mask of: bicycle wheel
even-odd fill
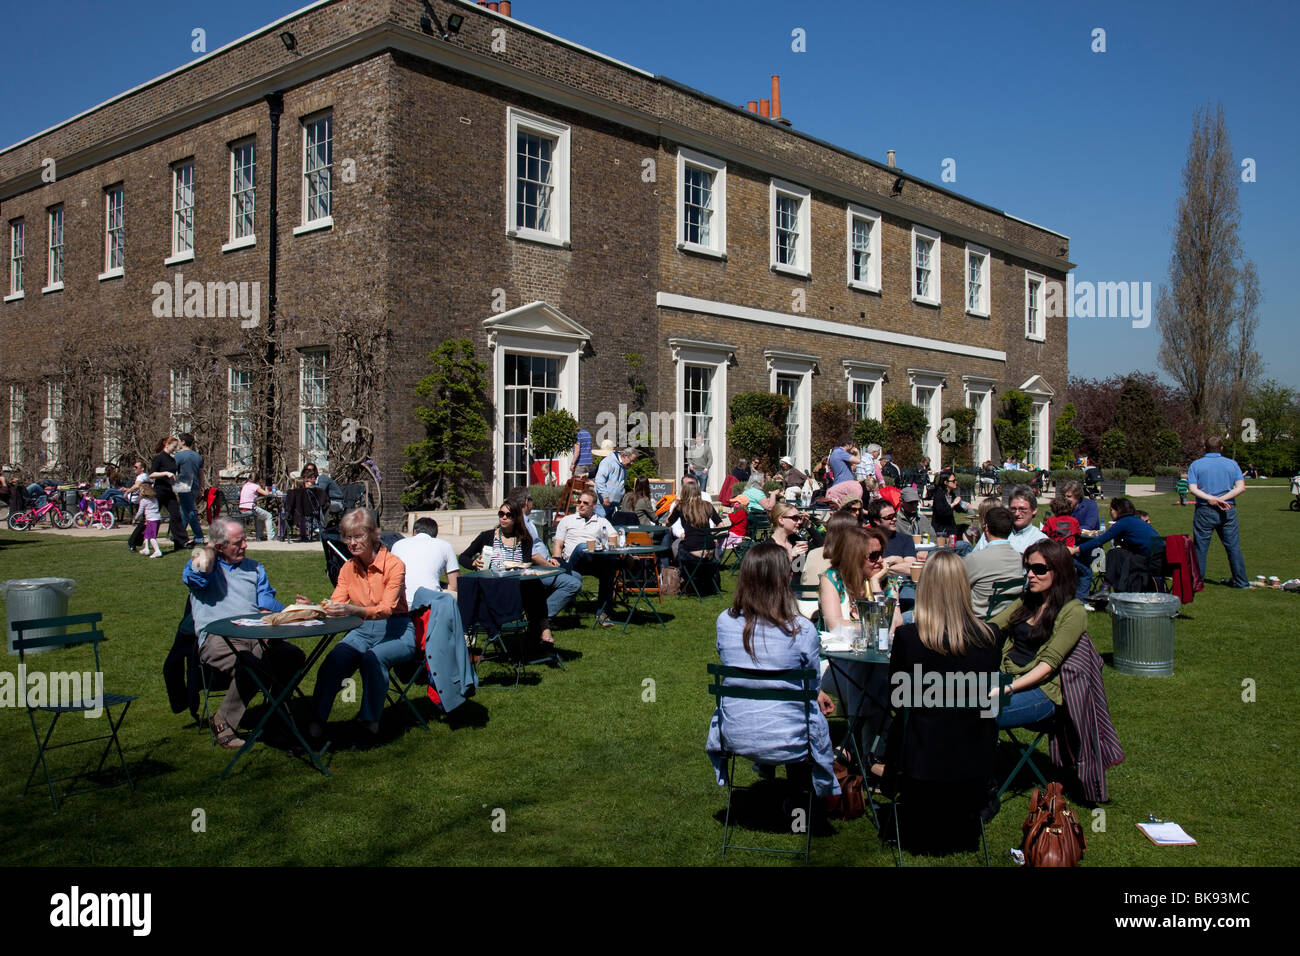
[[[97,524],[97,526],[103,530],[111,530],[117,525],[116,517],[112,511],[105,511],[100,513]]]
[[[73,520],[75,526],[80,529],[89,528],[94,522],[92,516],[86,512],[78,511]]]
[[[50,515],[52,521],[56,528],[65,530],[73,527],[74,518],[70,515],[57,507],[51,510]]]
[[[16,531],[21,531],[30,530],[32,522],[30,513],[25,511],[12,512],[8,515],[7,524],[10,529]]]

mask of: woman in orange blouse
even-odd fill
[[[308,732],[311,737],[321,739],[333,703],[345,678],[361,668],[363,680],[363,696],[358,720],[373,739],[378,735],[379,721],[386,698],[389,667],[414,659],[417,654],[414,630],[405,598],[405,565],[382,545],[375,516],[367,509],[355,509],[343,516],[340,526],[342,538],[352,558],[341,569],[335,590],[324,608],[327,617],[358,616],[365,622],[345,636],[323,661],[318,674],[314,697],[314,718]]]

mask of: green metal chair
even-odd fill
[[[1025,582],[1023,577],[994,582],[988,601],[988,606],[983,620],[989,621],[996,615],[1003,604],[1009,603],[1019,598],[1023,590]]]
[[[22,694],[39,751],[21,793],[25,797],[38,767],[43,770],[55,812],[59,810],[59,798],[54,786],[55,780],[78,779],[82,774],[53,778],[45,756],[47,751],[106,740],[95,774],[101,771],[111,748],[115,748],[129,789],[134,789],[118,736],[118,731],[135,697],[103,692],[99,645],[105,638],[100,626],[102,615],[95,613],[12,622],[20,668],[26,672],[26,652],[31,650],[92,644],[94,672],[61,672],[47,674],[47,692],[42,703],[34,703],[25,685]],[[107,734],[54,744],[50,743],[60,716],[77,712],[87,719],[100,708],[109,728]],[[70,633],[27,636],[29,632],[77,628]],[[52,714],[43,737],[36,714]],[[84,677],[94,683],[93,689],[84,687]],[[66,657],[51,659],[65,665]],[[120,707],[115,720],[112,711]]]
[[[721,565],[715,558],[711,557],[700,558],[692,556],[691,560],[684,560],[679,550],[678,565],[681,577],[681,586],[678,597],[688,597],[687,587],[701,602],[704,597],[697,582],[700,575],[709,575],[715,577],[718,582],[718,589],[715,593],[721,593],[721,583],[720,579]]]
[[[809,585],[796,581],[791,584],[791,589],[796,602],[805,601],[818,602],[820,595],[820,584]],[[815,624],[820,622],[820,610],[818,607],[809,617]]]
[[[723,758],[728,762],[727,783],[728,794],[723,839],[723,858],[728,849],[803,856],[805,864],[809,861],[813,821],[812,814],[814,796],[811,786],[804,819],[805,837],[803,850],[749,846],[730,842],[736,759],[747,755],[726,751],[726,731],[721,716],[723,699],[801,702],[804,706],[806,749],[803,762],[810,766],[815,762],[811,747],[811,722],[817,703],[820,681],[818,670],[814,668],[768,671],[737,668],[719,664],[709,664],[706,669],[712,679],[708,691],[716,699],[719,710],[719,736],[724,748]],[[780,686],[757,688],[728,685],[723,682],[728,679],[743,679],[753,682],[765,682]],[[791,688],[789,684],[798,684],[798,688]]]

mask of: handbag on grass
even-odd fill
[[[660,571],[660,593],[664,596],[680,596],[681,584],[680,571],[677,567],[670,566]]]
[[[861,775],[850,774],[847,766],[837,760],[834,764],[834,772],[841,791],[838,797],[833,796],[829,798],[828,812],[834,817],[847,820],[855,819],[865,813],[865,799],[863,779]]]
[[[1075,867],[1087,849],[1083,829],[1076,815],[1065,800],[1061,782],[1051,782],[1044,793],[1036,787],[1032,795],[1029,813],[1022,827],[1024,840],[1022,848],[1026,865],[1037,867]]]

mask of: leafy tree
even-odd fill
[[[1016,460],[1024,459],[1028,452],[1031,438],[1030,420],[1033,410],[1033,401],[1030,395],[1015,389],[1004,392],[1003,401],[1002,416],[995,420],[993,427],[1001,453]]]
[[[1113,428],[1104,433],[1101,440],[1101,454],[1103,463],[1110,468],[1121,464],[1126,461],[1127,438],[1124,432],[1117,428]]]
[[[1259,293],[1253,265],[1243,260],[1239,237],[1238,167],[1233,154],[1223,108],[1197,109],[1183,174],[1183,193],[1179,201],[1168,273],[1169,285],[1160,287],[1155,308],[1161,335],[1159,363],[1186,395],[1192,417],[1199,425],[1239,409],[1243,384],[1255,379],[1261,360],[1254,348]]]
[[[817,460],[853,434],[856,412],[855,407],[851,402],[845,401],[827,400],[815,404],[812,409],[811,422],[813,460]]]
[[[946,450],[945,460],[949,466],[968,466],[972,464],[972,450],[971,441],[976,415],[974,409],[959,407],[945,412],[944,420],[939,432],[939,437]]]
[[[882,419],[889,438],[884,447],[892,456],[895,464],[905,468],[918,464],[921,456],[920,440],[926,433],[928,426],[925,410],[908,402],[893,400],[884,405]]]
[[[560,407],[535,416],[530,423],[528,437],[536,459],[553,459],[571,448],[576,440],[579,425],[570,412]]]
[[[1155,462],[1157,466],[1180,466],[1183,457],[1180,437],[1177,432],[1167,428],[1157,433],[1154,440],[1155,456]]]
[[[883,448],[889,444],[889,434],[883,423],[875,419],[867,418],[859,420],[853,427],[853,440],[864,450],[872,443],[880,444]]]
[[[403,504],[410,508],[424,506],[440,509],[454,509],[464,505],[466,488],[483,481],[483,475],[472,463],[487,451],[490,435],[488,420],[490,405],[488,394],[491,387],[486,364],[474,358],[473,345],[467,338],[445,341],[430,357],[433,371],[421,379],[415,390],[417,396],[429,401],[416,408],[416,417],[426,428],[426,438],[406,447],[405,473],[412,479],[402,494]]]
[[[643,451],[626,470],[625,491],[630,492],[637,478],[644,477],[649,478],[664,477],[658,474],[659,468],[655,455],[648,451]],[[629,500],[628,505],[632,505]]]
[[[1067,402],[1056,419],[1051,456],[1053,468],[1071,468],[1078,455],[1083,442],[1083,434],[1073,425],[1078,411],[1073,402]]]
[[[1253,422],[1255,440],[1262,444],[1272,444],[1281,440],[1287,435],[1296,432],[1300,417],[1300,411],[1297,407],[1296,393],[1276,380],[1267,379],[1251,390],[1245,407],[1246,415]],[[1233,426],[1240,426],[1240,419]]]
[[[1152,392],[1142,380],[1132,377],[1124,383],[1117,402],[1115,426],[1126,438],[1124,461],[1116,461],[1107,457],[1106,464],[1123,466],[1138,474],[1151,476],[1155,465],[1164,463],[1157,460],[1156,436],[1168,427],[1155,402]]]
[[[789,415],[790,399],[786,396],[764,392],[739,393],[732,397],[729,407],[730,416],[729,443],[743,455],[751,458],[759,454],[772,463],[783,453],[786,421]]]

